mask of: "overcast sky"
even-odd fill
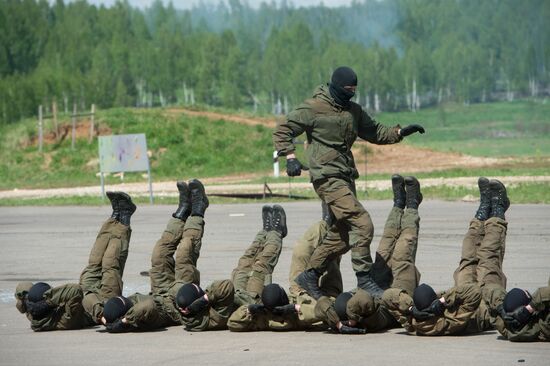
[[[287,0],[288,3],[292,3],[295,7],[302,6],[306,6],[317,5],[322,3],[327,6],[333,6],[346,5],[350,4],[353,0],[325,0],[321,1],[317,0]],[[219,0],[171,0],[175,8],[186,9],[191,7],[201,1],[205,3],[211,3],[215,4],[219,3]],[[148,6],[155,0],[127,0],[133,6],[143,8]],[[88,0],[88,3],[99,5],[99,4],[103,4],[107,6],[110,6],[116,2],[116,0]],[[247,2],[252,6],[256,7],[263,2],[271,3],[271,0],[266,1],[264,0],[241,0],[242,3]],[[169,0],[161,0],[165,3],[169,3]],[[274,0],[279,4],[280,0]]]

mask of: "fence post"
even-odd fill
[[[95,104],[92,104],[91,107],[91,119],[90,130],[89,143],[91,143],[93,139],[94,134],[95,110]]]
[[[57,143],[59,140],[59,134],[57,116],[57,101],[53,101],[52,104],[52,113],[53,117],[54,129],[56,140]]]
[[[273,176],[277,179],[280,175],[278,158],[278,154],[277,151],[274,151],[273,154]]]
[[[75,148],[76,129],[76,121],[77,105],[75,102],[73,105],[72,125],[72,138],[71,149],[74,150]]]
[[[39,113],[38,128],[39,150],[40,154],[42,152],[43,142],[43,108],[41,104],[39,107],[38,115]]]

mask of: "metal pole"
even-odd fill
[[[39,150],[40,154],[42,152],[43,144],[43,108],[41,104],[39,107],[39,118],[38,122],[39,146]]]
[[[77,106],[75,102],[73,105],[72,125],[72,138],[71,149],[74,150],[75,148],[76,129],[76,122]]]
[[[105,200],[105,195],[104,180],[104,176],[103,172],[100,172],[101,191],[102,202],[103,201]]]
[[[95,108],[95,104],[92,104],[91,109],[91,119],[90,130],[89,143],[91,143],[93,139],[94,133],[94,126]]]
[[[279,164],[278,160],[278,156],[277,151],[274,151],[273,154],[273,173],[275,178],[278,178],[280,175]]]
[[[154,204],[153,197],[152,183],[151,172],[149,162],[148,163],[148,176],[149,184],[150,200],[150,204]]]

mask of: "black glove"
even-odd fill
[[[411,314],[415,320],[420,321],[428,320],[429,319],[435,316],[435,314],[431,313],[432,312],[418,310],[414,305],[411,309]]]
[[[195,314],[199,313],[205,309],[208,306],[209,302],[203,296],[195,301],[186,308],[189,310],[190,314]]]
[[[300,176],[303,166],[300,161],[296,158],[289,158],[291,159],[287,159],[287,175],[291,177],[296,176]]]
[[[344,334],[366,334],[366,329],[358,328],[345,325],[342,324],[339,330],[339,333]]]
[[[293,304],[286,304],[288,305],[281,306],[277,306],[272,309],[272,313],[276,315],[284,315],[295,314],[296,312],[295,305]]]
[[[110,333],[122,333],[130,331],[132,326],[130,324],[126,323],[124,323],[120,318],[111,323],[106,324],[106,330]]]
[[[431,313],[435,315],[435,316],[439,316],[443,314],[445,309],[445,307],[443,303],[438,299],[437,299],[435,300],[434,300],[426,310],[426,311]]]
[[[505,322],[506,328],[513,330],[518,330],[524,327],[529,321],[532,315],[529,311],[525,306],[521,306],[514,311],[506,313],[505,311],[501,316]]]
[[[31,315],[33,319],[38,320],[42,319],[45,317],[50,313],[53,308],[45,301],[47,300],[41,300],[37,302],[33,302],[26,300],[26,306],[27,312]]]
[[[265,311],[265,306],[262,304],[252,304],[248,305],[248,312],[252,315],[254,315]]]
[[[417,132],[424,134],[425,132],[425,130],[421,125],[417,124],[413,124],[403,127],[400,131],[400,135],[403,137],[405,137]]]

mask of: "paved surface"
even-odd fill
[[[550,365],[550,343],[516,344],[500,339],[496,332],[460,337],[427,338],[407,335],[398,329],[378,334],[352,336],[299,332],[280,333],[264,332],[237,334],[226,331],[198,333],[186,333],[179,326],[152,333],[114,334],[103,333],[99,327],[84,330],[32,333],[25,317],[15,310],[13,295],[16,284],[22,280],[44,280],[54,285],[77,281],[101,223],[110,213],[110,207],[34,207],[0,208],[0,365],[123,365],[132,363],[136,365],[220,365],[251,364],[260,365],[347,364],[452,365]],[[422,280],[441,290],[452,286],[452,274],[458,262],[462,237],[477,206],[473,203],[429,201],[422,204],[420,212],[422,218],[417,264],[423,275]],[[550,273],[550,205],[513,205],[508,214],[509,228],[504,269],[508,276],[508,288],[519,286],[532,290],[547,283]],[[207,223],[199,265],[203,284],[229,276],[238,259],[261,225],[261,204],[241,204],[237,205],[213,205],[207,212]],[[139,272],[149,268],[151,251],[173,209],[169,206],[154,206],[142,205],[133,217],[131,247],[125,274],[125,294],[148,291],[148,278],[139,276]],[[288,216],[289,235],[286,239],[274,280],[286,287],[292,246],[295,240],[320,216],[320,204],[309,202],[284,203]],[[391,205],[388,200],[365,203],[375,222],[375,248]],[[345,287],[350,288],[356,284],[347,254],[342,263]]]

